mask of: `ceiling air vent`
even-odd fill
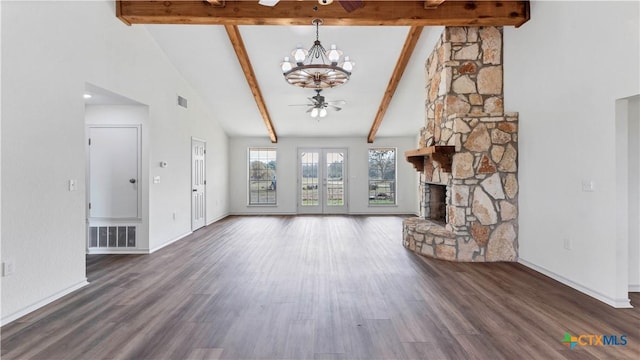
[[[187,103],[187,99],[181,96],[178,96],[177,101],[178,105],[184,108],[186,108],[188,107]]]

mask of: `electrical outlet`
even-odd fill
[[[563,238],[563,245],[565,250],[571,250],[572,246],[572,243],[570,238],[566,237],[567,238]]]
[[[12,275],[15,271],[15,264],[11,261],[5,261],[4,263],[3,261],[2,272],[3,276],[6,277]]]
[[[582,191],[585,192],[594,192],[595,190],[595,184],[593,180],[583,180],[582,183]]]

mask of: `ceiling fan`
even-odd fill
[[[317,118],[321,118],[326,117],[328,113],[326,108],[330,108],[336,111],[342,110],[342,106],[346,104],[346,100],[325,101],[325,97],[320,94],[323,89],[316,89],[316,95],[307,99],[312,103],[306,104],[294,104],[289,106],[307,106],[310,108],[305,112],[310,113],[310,117]]]
[[[360,8],[364,6],[362,0],[338,0],[338,3],[348,12],[354,11],[356,9]],[[276,5],[280,0],[259,0],[260,5],[268,6],[272,7]],[[328,5],[334,2],[332,0],[318,0],[319,5]]]

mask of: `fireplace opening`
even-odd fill
[[[425,218],[437,223],[446,224],[446,192],[447,186],[445,185],[425,183]]]

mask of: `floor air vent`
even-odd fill
[[[89,228],[89,248],[136,248],[136,226],[93,226]]]

